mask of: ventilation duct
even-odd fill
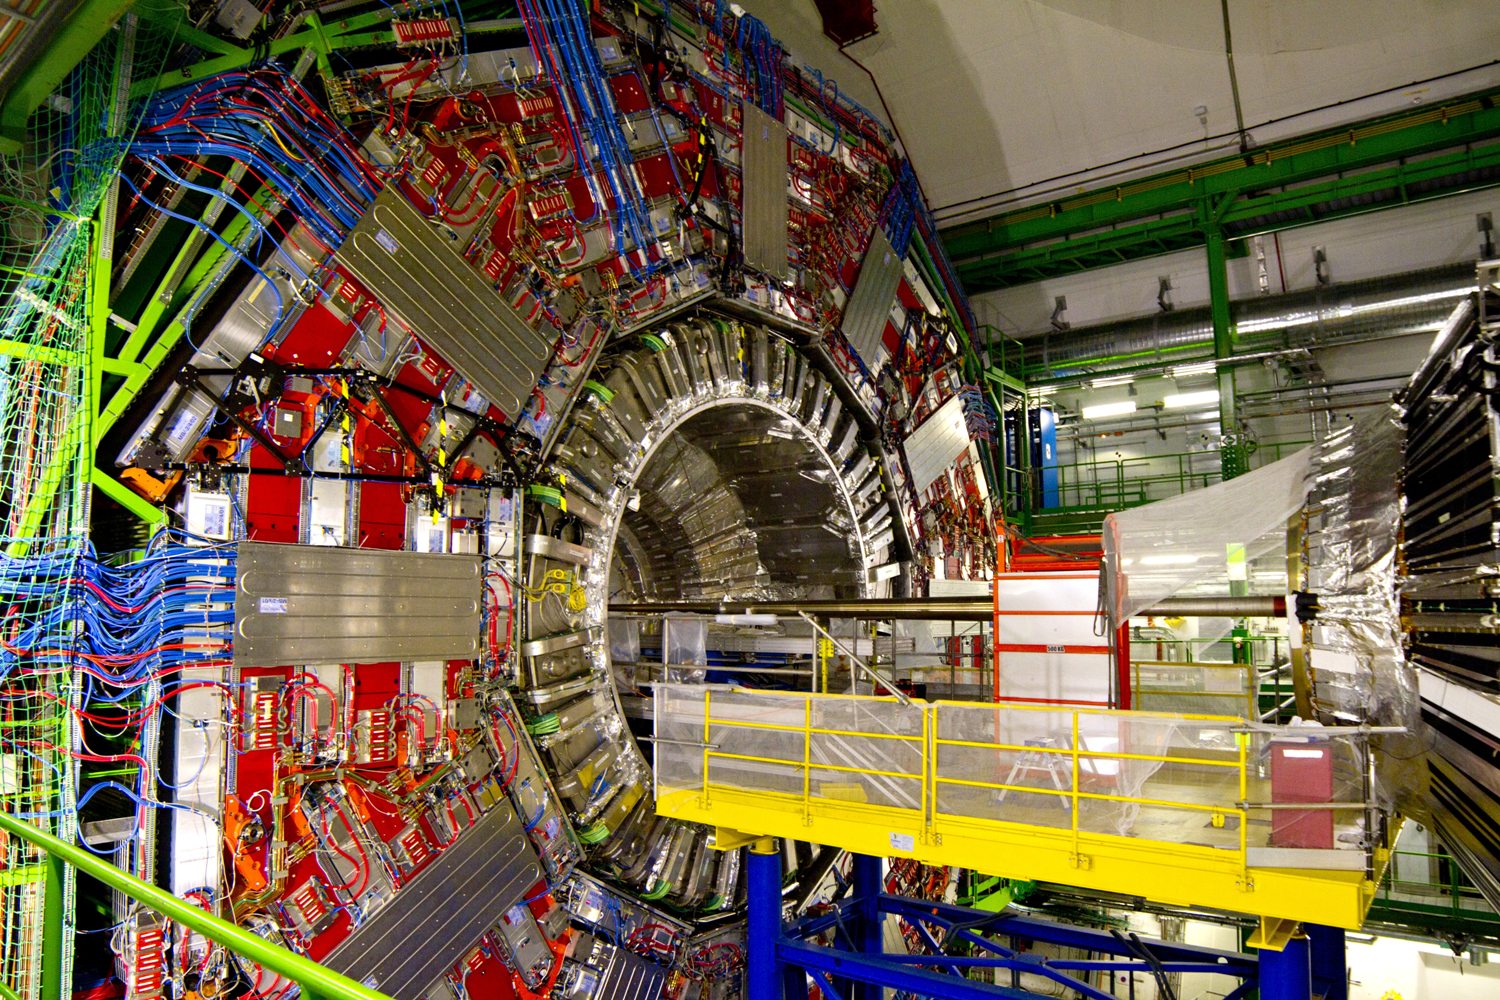
[[[1474,287],[1474,264],[1465,263],[1271,296],[1243,299],[1230,304],[1236,350],[1247,351],[1347,344],[1384,336],[1435,330],[1452,311],[1455,301]],[[1052,378],[1161,364],[1175,364],[1212,356],[1213,330],[1210,308],[1202,307],[1051,333],[1027,344],[1026,363],[1033,377]]]

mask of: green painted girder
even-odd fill
[[[1500,90],[1475,94],[1413,112],[1371,120],[1252,151],[952,227],[943,232],[944,243],[970,293],[1032,280],[1035,275],[1068,273],[1114,259],[1131,259],[1203,243],[1207,233],[1222,227],[1238,237],[1254,232],[1253,220],[1284,211],[1303,214],[1265,228],[1287,228],[1309,222],[1500,183],[1500,177],[1474,181],[1466,175],[1493,161],[1484,143],[1500,138]],[[1335,200],[1394,188],[1399,196],[1382,204],[1338,205]],[[1198,224],[1195,238],[1186,220]],[[1076,253],[1066,245],[1080,240]],[[1425,158],[1449,149],[1449,155]]]
[[[64,864],[87,874],[143,906],[211,940],[268,971],[299,984],[304,997],[347,1000],[391,1000],[384,994],[206,911],[99,858],[90,851],[56,837],[0,809],[0,829],[45,851],[49,868],[60,872]],[[65,996],[70,992],[66,984],[55,981],[43,986],[44,997]]]
[[[1377,897],[1371,906],[1367,916],[1368,921],[1386,923],[1416,930],[1447,940],[1500,940],[1500,914],[1486,911],[1441,905],[1431,905]]]
[[[961,281],[969,292],[1027,283],[1060,274],[1092,269],[1146,256],[1186,249],[1203,244],[1203,237],[1196,214],[1188,213],[1158,218],[1061,241],[1023,246],[991,258],[982,258],[958,266]]]
[[[246,67],[255,62],[302,50],[310,50],[318,57],[320,69],[330,72],[326,59],[333,51],[379,43],[392,43],[396,40],[390,27],[373,33],[368,31],[392,20],[393,10],[385,9],[324,23],[314,14],[309,14],[302,29],[269,41],[258,52],[220,45],[219,53],[208,59],[134,84],[131,88],[131,99],[140,98],[164,89],[207,78],[216,74]],[[143,16],[150,16],[143,7]],[[170,27],[172,22],[168,21],[163,26]]]
[[[19,151],[27,136],[27,124],[31,115],[103,38],[134,4],[135,0],[83,0],[50,40],[42,54],[20,75],[15,84],[0,100],[0,154],[10,155]]]
[[[1457,194],[1500,183],[1500,174],[1491,179],[1465,183],[1465,179],[1480,173],[1500,169],[1500,140],[1482,145],[1468,145],[1456,152],[1398,164],[1320,183],[1301,186],[1289,192],[1241,198],[1222,216],[1221,225],[1237,239],[1286,226],[1255,227],[1256,221],[1279,212],[1292,211],[1305,213],[1309,222],[1379,210]],[[1360,199],[1380,197],[1379,201],[1361,204]],[[1354,202],[1345,207],[1338,204],[1345,201]]]

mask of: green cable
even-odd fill
[[[671,890],[671,883],[660,879],[652,889],[642,894],[642,899],[653,901],[659,900],[666,896]]]
[[[601,822],[596,822],[578,831],[578,836],[581,841],[590,845],[602,842],[609,837],[610,832],[607,826]]]
[[[545,735],[557,732],[560,727],[560,723],[556,713],[549,713],[526,723],[526,730],[533,735]]]
[[[525,487],[527,496],[542,503],[556,507],[561,507],[563,499],[562,491],[556,487],[535,484]]]

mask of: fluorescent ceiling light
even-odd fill
[[[1135,412],[1137,408],[1136,402],[1131,400],[1117,402],[1103,403],[1082,407],[1082,419],[1093,419],[1131,414]]]
[[[1141,558],[1141,565],[1146,566],[1167,566],[1190,565],[1199,562],[1199,556],[1190,554],[1160,554],[1147,556]]]
[[[1217,389],[1211,389],[1184,393],[1166,395],[1163,400],[1164,407],[1168,409],[1176,409],[1202,405],[1217,402],[1219,398],[1219,393]]]
[[[1173,366],[1169,370],[1169,375],[1174,379],[1214,373],[1216,369],[1216,361],[1204,361]]]
[[[1130,384],[1134,382],[1134,376],[1125,375],[1123,376],[1116,376],[1104,377],[1089,380],[1088,384],[1090,388],[1097,389]]]

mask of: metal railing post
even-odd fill
[[[1080,810],[1079,787],[1080,770],[1079,751],[1079,713],[1076,709],[1072,711],[1071,755],[1072,759],[1071,776],[1072,774],[1071,802],[1074,861],[1078,863],[1080,836]]]
[[[804,702],[803,781],[803,801],[804,823],[810,825],[812,821],[810,787],[810,781],[811,761],[810,756],[812,700],[810,696]]]
[[[704,745],[702,756],[702,800],[706,809],[709,801],[709,777],[710,755],[712,741],[710,737],[711,723],[710,719],[711,707],[711,688],[705,688],[704,695],[703,740]]]

